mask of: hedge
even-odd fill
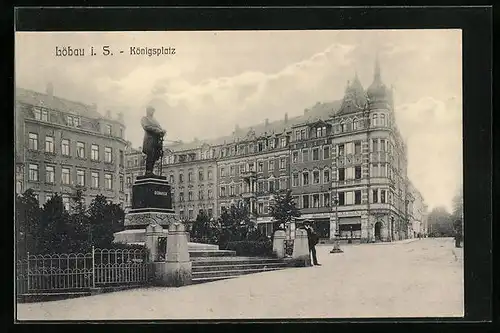
[[[227,242],[226,249],[236,251],[236,255],[241,256],[273,256],[272,245],[271,241],[235,241],[231,242]]]

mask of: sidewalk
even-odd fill
[[[287,269],[248,275],[233,279],[177,288],[144,288],[52,302],[17,304],[17,315],[20,320],[112,320],[199,319],[252,319],[323,318],[460,317],[464,315],[463,274],[463,264],[455,260],[452,251],[454,244],[450,239],[423,239],[409,244],[399,242],[387,243],[388,246],[345,246],[341,254],[329,254],[330,247],[320,246],[317,250],[320,266]]]

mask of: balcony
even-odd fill
[[[242,191],[241,197],[245,199],[254,198],[256,197],[256,193],[255,192],[245,191],[243,193]]]
[[[256,172],[256,171],[251,170],[253,171],[245,171],[240,174],[242,178],[256,178],[257,173]]]

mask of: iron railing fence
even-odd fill
[[[16,264],[16,291],[17,295],[48,293],[67,293],[88,291],[92,288],[132,284],[148,284],[151,277],[151,267],[147,257],[147,251],[139,249],[97,249],[93,247],[90,253],[73,253],[34,255],[28,253],[26,259],[18,260]]]
[[[288,257],[293,255],[293,253],[294,239],[285,239],[284,244],[285,252],[284,250],[285,256],[287,256]]]

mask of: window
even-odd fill
[[[338,156],[344,156],[345,154],[345,148],[344,144],[342,144],[338,146]]]
[[[211,208],[210,207],[207,211],[208,217],[212,217],[213,215],[213,209]]]
[[[62,196],[62,201],[64,209],[68,211],[70,210],[70,200],[69,196],[65,195]]]
[[[203,170],[199,170],[198,176],[199,180],[199,181],[203,181],[204,179],[204,174]]]
[[[193,220],[193,209],[190,208],[188,211],[188,218],[189,220]]]
[[[112,174],[105,174],[105,187],[107,190],[111,190],[113,189],[112,178]]]
[[[67,116],[67,125],[70,126],[74,126],[73,117],[71,116]]]
[[[287,143],[287,139],[286,137],[282,137],[281,140],[281,146],[282,148],[286,147]]]
[[[352,126],[353,130],[357,130],[358,128],[358,122],[357,118],[354,118],[352,124]]]
[[[274,171],[274,160],[270,160],[268,166],[268,168],[269,172]]]
[[[355,166],[355,179],[361,179],[361,166]]]
[[[110,163],[112,163],[112,148],[110,147],[105,147],[105,162]]]
[[[323,159],[329,159],[330,157],[330,148],[329,146],[325,146],[323,149]]]
[[[70,154],[70,143],[68,139],[62,139],[61,146],[61,151],[62,155],[67,156],[71,155]]]
[[[184,202],[184,192],[180,192],[179,195],[179,200],[180,202]]]
[[[107,135],[111,135],[112,133],[112,126],[108,124],[107,126],[106,124],[106,133]]]
[[[386,149],[387,141],[383,139],[381,139],[380,142],[380,151],[386,151]]]
[[[192,191],[188,191],[188,201],[192,201],[193,199],[193,192]]]
[[[269,182],[269,192],[272,192],[270,193],[274,192],[275,188],[274,183],[271,179]]]
[[[232,185],[230,187],[230,196],[234,196],[235,194],[235,187],[236,186]]]
[[[29,149],[34,150],[38,150],[38,134],[34,133],[29,133]]]
[[[208,180],[212,180],[212,172],[210,169],[208,172]]]
[[[20,193],[19,194],[23,192],[23,185],[21,181],[17,181],[16,184],[16,193]]]
[[[328,193],[324,193],[323,198],[324,199],[323,202],[323,206],[325,207],[329,207],[330,205],[330,194]]]
[[[85,174],[84,170],[77,170],[77,185],[80,186],[85,186]]]
[[[208,199],[213,199],[213,193],[212,189],[208,189]]]
[[[312,156],[313,154],[312,159],[314,161],[318,161],[319,159],[319,150],[318,148],[314,148],[312,151]]]
[[[45,175],[45,180],[47,183],[54,184],[55,182],[55,170],[54,166],[46,166]]]
[[[41,120],[41,110],[39,108],[35,108],[33,109],[34,117],[37,120]]]
[[[39,174],[38,165],[36,164],[30,164],[29,167],[29,180],[32,181],[38,181],[39,179]]]
[[[71,184],[70,183],[70,169],[68,168],[64,168],[63,166],[61,173],[61,178],[62,184],[67,185]]]
[[[299,130],[298,129],[295,133],[295,137],[296,141],[300,141],[301,139],[301,131]]]
[[[286,167],[286,160],[285,158],[281,158],[280,161],[280,169],[285,169]]]
[[[345,179],[345,168],[339,168],[338,171],[338,180],[340,181],[344,181]]]
[[[190,170],[188,173],[188,182],[192,182],[193,180],[193,174]]]
[[[123,193],[124,189],[124,178],[121,174],[119,177],[121,178],[119,178],[120,184],[120,191],[122,191]]]
[[[302,152],[302,162],[307,162],[309,159],[308,150],[306,149],[305,148]]]
[[[345,204],[348,205],[352,205],[354,203],[353,192],[345,192]]]
[[[338,205],[341,206],[345,205],[345,193],[343,192],[339,192],[338,195]]]
[[[258,172],[263,172],[263,162],[259,162],[258,165]]]
[[[307,133],[305,129],[304,129],[302,130],[301,131],[301,138],[302,140],[307,139],[306,133],[307,135]]]
[[[220,168],[220,175],[221,177],[225,177],[225,168]]]
[[[355,197],[354,199],[354,203],[357,204],[361,204],[361,191],[359,190],[355,191],[354,192]]]
[[[346,128],[345,123],[342,121],[340,124],[340,132],[343,132],[341,133],[345,132]]]
[[[303,172],[302,177],[303,175],[303,186],[305,186],[309,185],[309,173],[307,172]]]
[[[183,183],[184,181],[183,174],[181,174],[183,173],[179,174],[179,183]]]
[[[386,119],[385,114],[381,114],[380,119],[380,124],[381,126],[385,126],[386,124]]]
[[[386,192],[385,190],[381,190],[381,196],[380,194],[381,203],[386,203]]]
[[[77,142],[77,157],[81,158],[85,158],[85,144],[82,142]],[[97,155],[98,157],[98,152]],[[94,148],[94,145],[93,146]]]
[[[372,142],[373,142],[373,146],[372,151],[375,152],[379,151],[378,143],[378,139],[373,139]]]
[[[298,161],[298,152],[296,151],[295,150],[292,154],[292,163],[297,163]]]
[[[226,195],[226,190],[225,186],[221,186],[220,189],[220,195],[221,197],[225,197]]]
[[[330,171],[328,169],[323,171],[323,182],[326,184],[330,182]]]
[[[313,172],[313,183],[315,184],[319,184],[320,182],[320,172],[316,170],[314,171]]]
[[[361,143],[360,141],[356,141],[354,144],[354,154],[361,154]]]
[[[54,153],[54,138],[50,136],[46,136],[45,139],[45,152]]]
[[[91,172],[91,187],[97,189],[99,188],[99,173],[97,172]],[[130,177],[127,178],[128,182],[130,182]]]
[[[373,203],[378,203],[378,190],[373,190],[373,194],[372,199],[373,197]]]
[[[99,146],[94,144],[92,144],[91,149],[91,158],[92,160],[97,161],[99,160]]]
[[[78,117],[73,117],[74,122],[74,126],[79,127],[80,127],[80,118]]]
[[[258,203],[258,214],[263,214],[264,210],[264,204],[262,203]]]
[[[264,182],[258,182],[258,192],[262,193],[264,190]]]
[[[295,187],[299,186],[299,175],[296,173],[293,174],[293,179],[292,186]]]
[[[204,198],[204,194],[203,190],[199,190],[198,193],[198,198],[199,200],[203,200]]]
[[[319,194],[315,194],[311,197],[313,198],[312,201],[312,207],[314,208],[318,208],[320,205],[320,201]]]
[[[376,114],[374,114],[372,118],[372,126],[374,126],[374,127],[378,125],[378,115]]]
[[[124,154],[123,150],[119,150],[119,165],[122,166],[124,165]]]
[[[309,208],[309,195],[303,195],[303,208]]]
[[[285,178],[281,178],[279,181],[279,188],[282,189],[286,189],[287,187],[287,179]]]

